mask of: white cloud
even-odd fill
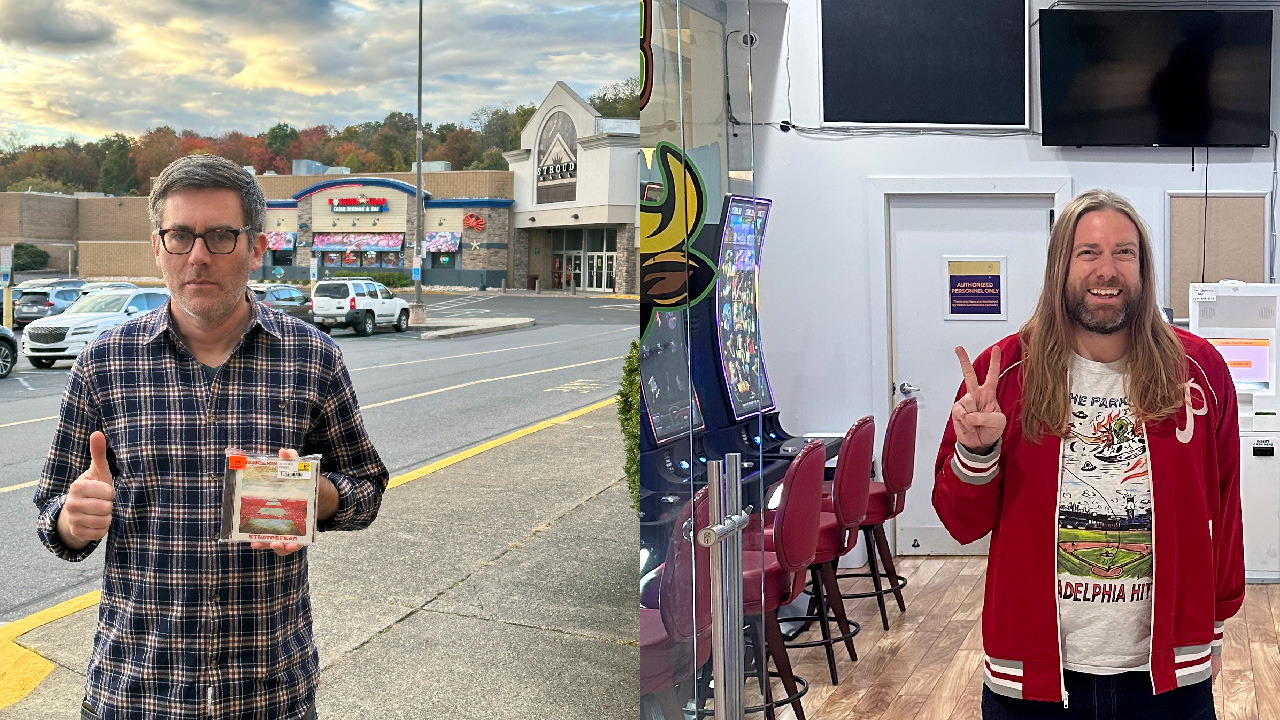
[[[212,135],[234,129],[254,134],[282,121],[300,128],[321,124],[338,126],[379,120],[391,111],[416,111],[417,3],[408,0],[160,0],[60,0],[53,5],[69,23],[62,36],[49,32],[19,43],[0,29],[0,126],[26,131],[34,142],[57,140],[71,133],[91,139],[113,131],[136,135],[162,124]],[[556,81],[563,80],[583,94],[638,72],[637,31],[639,6],[631,0],[534,2],[510,0],[424,0],[424,122],[464,122],[474,108],[488,104],[540,102]],[[117,27],[94,18],[129,18]]]

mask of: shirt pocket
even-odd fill
[[[280,389],[270,389],[256,397],[256,412],[250,423],[256,427],[245,428],[248,437],[241,447],[247,450],[264,454],[275,454],[281,448],[301,451],[311,424],[311,404],[305,400]]]

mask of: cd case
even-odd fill
[[[230,542],[265,542],[280,541],[311,545],[315,541],[317,485],[321,455],[314,455],[285,459],[270,455],[256,455],[228,449],[225,476],[220,540]]]

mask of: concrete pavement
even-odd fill
[[[624,481],[622,443],[615,406],[609,405],[510,441],[388,490],[378,520],[365,532],[324,534],[309,551],[315,628],[322,670],[316,705],[321,718],[447,718],[454,720],[633,718],[638,716],[637,522]],[[53,662],[54,669],[32,693],[0,712],[0,720],[76,718],[97,615],[95,605],[21,634],[16,642]]]

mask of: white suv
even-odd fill
[[[312,293],[311,304],[315,323],[323,329],[344,326],[352,328],[357,335],[366,336],[373,334],[375,326],[391,326],[398,332],[407,331],[409,323],[409,303],[395,296],[383,285],[367,277],[352,277],[326,280],[319,282]]]
[[[74,360],[92,339],[138,315],[164,306],[169,296],[168,290],[163,288],[145,288],[134,290],[101,290],[82,297],[61,313],[53,317],[36,320],[27,325],[22,336],[22,352],[36,368],[51,368],[57,360]]]

